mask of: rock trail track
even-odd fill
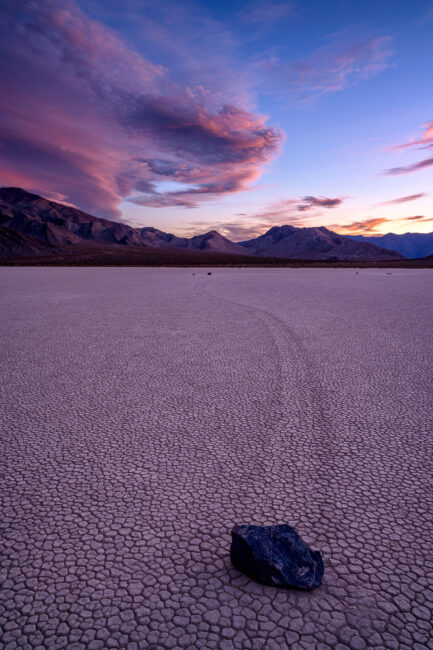
[[[433,648],[433,566],[432,347],[433,295],[431,270],[400,271],[337,269],[212,269],[212,277],[204,269],[74,269],[1,269],[2,423],[0,648],[115,648],[296,649]],[[234,523],[283,524],[293,525],[313,549],[321,549],[325,564],[324,584],[313,593],[276,589],[255,583],[230,566],[230,530]]]

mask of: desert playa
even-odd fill
[[[1,644],[3,648],[67,648],[75,650],[115,648],[293,649],[433,648],[433,558],[431,422],[433,284],[430,270],[392,269],[208,269],[151,269],[15,268],[1,270],[2,410],[2,462]],[[323,585],[311,593],[263,586],[242,575],[229,563],[230,529],[236,523],[290,523],[325,560]]]

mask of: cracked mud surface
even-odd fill
[[[431,271],[371,270],[265,269],[202,270],[180,269],[57,269],[1,269],[1,336],[4,364],[0,418],[2,422],[0,648],[70,648],[74,650],[116,648],[294,649],[433,648],[433,541],[431,404],[433,295]],[[276,589],[254,583],[230,566],[230,529],[236,523],[290,523],[325,560],[324,584],[312,593]]]

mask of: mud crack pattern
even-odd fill
[[[181,648],[278,650],[297,649],[433,648],[433,540],[431,411],[433,291],[430,271],[338,270],[266,269],[200,270],[182,269],[21,269],[1,269],[2,419],[0,644],[2,648],[151,649]],[[234,523],[289,523],[325,558],[324,584],[313,593],[279,590],[254,583],[230,566],[230,530]]]

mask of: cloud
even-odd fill
[[[266,72],[279,80],[283,92],[288,93],[292,102],[304,104],[311,104],[327,94],[339,91],[375,76],[391,66],[392,50],[391,46],[392,36],[384,36],[347,42],[347,36],[341,35],[334,42],[313,52],[309,57],[286,64],[282,63],[275,57],[262,62],[261,66]]]
[[[351,224],[332,224],[326,227],[340,234],[347,235],[364,235],[379,236],[383,234],[383,233],[377,230],[384,224],[389,223],[393,223],[397,220],[378,217],[376,218],[371,218],[350,223]],[[417,223],[421,223],[429,221],[433,221],[433,218],[428,218],[422,215],[416,215],[414,216],[403,217],[396,221],[413,221]]]
[[[426,194],[424,193],[416,193],[418,194],[409,195],[401,197],[388,201],[386,201],[379,204],[381,205],[387,205],[402,204],[408,202],[414,201],[426,196]]]
[[[383,224],[391,221],[390,219],[384,218],[370,218],[365,220],[354,222],[350,224],[333,224],[328,226],[328,228],[340,234],[361,234],[365,235],[372,234],[372,235],[377,234],[377,228]]]
[[[250,215],[250,219],[265,219],[272,220],[290,217],[291,220],[301,221],[305,221],[305,218],[296,213],[313,210],[316,208],[323,208],[331,209],[337,207],[342,204],[346,197],[330,198],[324,197],[306,196],[301,198],[286,198],[272,202],[265,208],[261,211]]]
[[[99,7],[97,15],[110,24],[121,24],[128,36],[129,42],[133,42],[146,59],[159,62],[170,74],[173,79],[181,79],[184,85],[194,87],[201,86],[211,102],[219,98],[230,98],[230,103],[235,105],[250,106],[254,101],[252,96],[250,72],[239,60],[239,34],[230,23],[227,11],[222,12],[221,19],[216,18],[209,3],[191,2],[179,2],[179,0],[164,0],[164,2],[153,2],[149,0],[126,0],[120,4],[118,0],[91,0],[92,9]]]
[[[396,167],[388,169],[383,172],[386,175],[401,175],[410,173],[414,172],[433,166],[433,157],[429,158],[404,166]]]
[[[195,207],[203,201],[242,190],[259,177],[262,167],[277,154],[283,133],[266,125],[266,118],[252,112],[242,105],[234,105],[218,91],[199,83],[186,84],[171,78],[165,68],[146,59],[129,45],[125,44],[113,30],[86,15],[73,0],[46,0],[40,3],[8,3],[0,24],[0,54],[4,62],[0,85],[2,96],[2,119],[0,123],[0,182],[26,181],[25,188],[44,193],[61,193],[71,202],[89,211],[108,217],[119,217],[118,204],[123,196],[139,204],[156,207],[171,206]],[[181,191],[159,191],[160,184],[168,180],[181,185]]]
[[[302,217],[296,214],[297,210],[296,206],[299,200],[292,198],[286,198],[272,202],[259,211],[249,215],[249,219],[258,220],[264,220],[272,222],[276,219],[286,218],[288,217],[300,220]]]
[[[345,197],[331,199],[324,197],[307,196],[302,198],[284,198],[270,203],[261,209],[251,213],[238,213],[234,216],[243,218],[224,221],[214,222],[211,227],[230,239],[237,241],[249,239],[261,235],[272,226],[289,224],[301,227],[310,223],[312,218],[318,217],[321,213],[318,209],[322,208],[333,209],[342,203]],[[197,234],[204,225],[210,226],[207,222],[199,222],[195,221],[190,224],[189,234]],[[303,212],[312,210],[312,213],[304,216]]]
[[[409,216],[404,218],[404,220],[410,221],[425,222],[433,221],[433,218],[426,217],[423,215],[418,215],[414,216]]]
[[[433,121],[428,124],[424,125],[426,128],[426,130],[422,137],[423,142],[424,141],[429,141],[427,142],[433,141]]]
[[[413,138],[401,144],[396,145],[391,149],[398,150],[411,148],[415,148],[419,150],[427,150],[433,148],[433,120],[420,126],[425,132],[420,136],[418,134]],[[390,168],[383,172],[384,175],[401,175],[411,173],[425,169],[433,165],[433,158],[429,157],[412,164]]]
[[[393,149],[404,149],[408,148],[415,147],[419,149],[427,149],[433,147],[433,121],[420,125],[424,132],[421,136],[418,134],[406,142],[394,146]]]
[[[297,212],[297,205],[300,199],[285,198],[278,201],[272,202],[261,210],[256,211],[252,213],[238,213],[234,216],[239,218],[223,221],[215,221],[210,228],[208,222],[197,221],[191,222],[187,231],[191,236],[202,232],[202,228],[213,229],[217,230],[225,236],[234,241],[245,240],[259,235],[266,231],[271,227],[285,222],[289,222],[298,225],[305,223],[305,217]]]
[[[305,211],[310,210],[314,207],[324,207],[330,209],[337,207],[342,204],[346,197],[335,198],[333,199],[322,197],[307,196],[302,199],[303,202],[297,206],[297,211]]]

